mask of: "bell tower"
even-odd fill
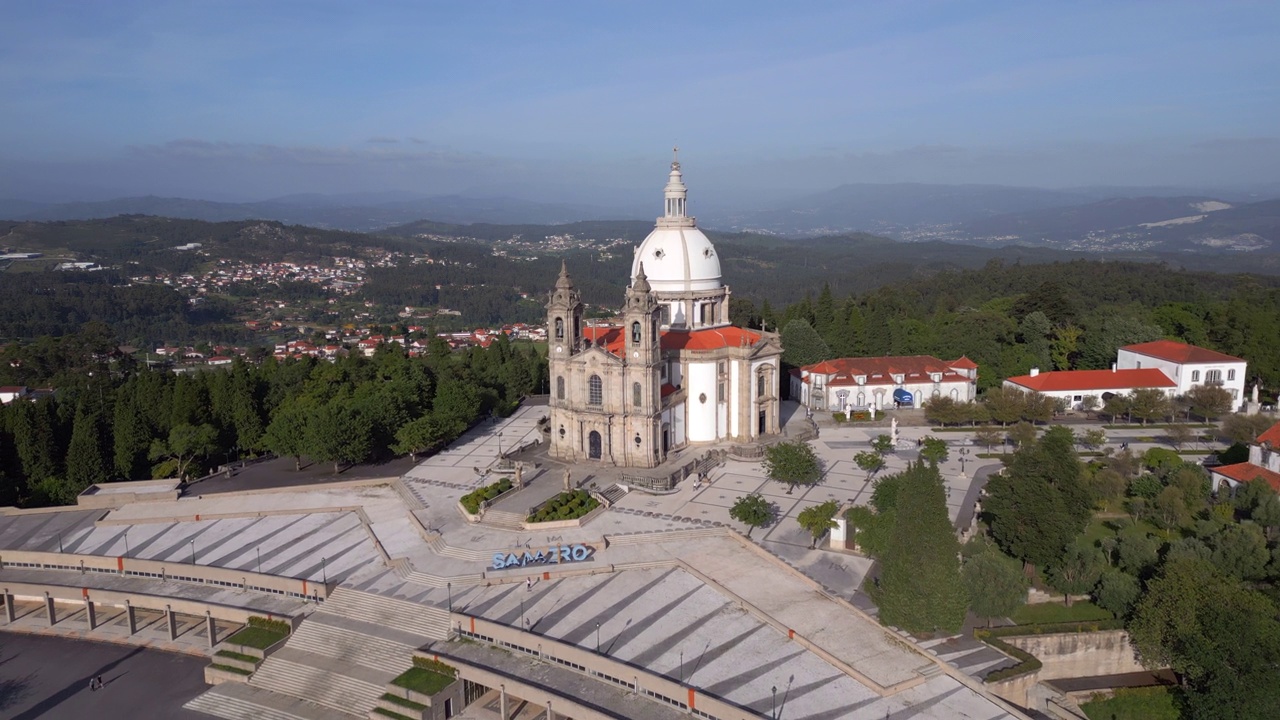
[[[581,379],[573,377],[570,359],[583,349],[582,319],[584,307],[579,293],[573,285],[564,261],[554,289],[551,293],[547,304],[548,350],[548,361],[550,380],[550,418],[552,422],[551,450],[554,457],[559,457],[561,448],[571,446],[574,435],[567,431],[571,425],[568,419],[575,403],[574,388],[580,387]]]
[[[640,263],[637,273],[626,293],[623,315],[623,332],[625,341],[624,370],[624,382],[626,442],[627,465],[651,467],[662,462],[660,436],[662,403],[661,396],[661,367],[662,359],[660,326],[662,308],[652,291],[644,271],[644,265]]]

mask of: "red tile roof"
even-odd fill
[[[931,373],[940,373],[942,382],[970,382],[969,376],[954,371],[955,363],[948,363],[931,356],[886,356],[877,357],[843,358],[819,362],[802,368],[810,374],[830,376],[827,382],[829,386],[851,386],[857,384],[857,376],[865,377],[865,385],[897,385],[894,375],[903,375],[903,383],[931,382]]]
[[[1007,381],[1038,392],[1107,390],[1149,388],[1171,388],[1177,385],[1161,371],[1153,368],[1137,369],[1054,371],[1042,372],[1035,376],[1027,375],[1011,377]]]
[[[967,358],[967,356],[961,356],[960,358],[947,364],[952,368],[969,370],[978,369],[978,365],[973,361]]]
[[[1246,362],[1242,359],[1219,352],[1196,346],[1169,340],[1156,341],[1125,346],[1120,349],[1156,358],[1178,363]]]
[[[1257,437],[1256,440],[1257,444],[1268,443],[1275,447],[1280,447],[1280,423],[1276,423]]]
[[[661,336],[661,350],[709,351],[730,347],[752,346],[760,340],[761,333],[731,326],[717,328],[688,331],[662,331]],[[601,346],[611,354],[621,356],[625,349],[625,339],[621,327],[613,326],[595,326],[584,328],[584,337],[592,343]]]
[[[1263,478],[1275,490],[1280,492],[1280,474],[1248,462],[1210,468],[1213,474],[1221,475],[1235,482],[1242,483],[1248,483],[1257,478]]]

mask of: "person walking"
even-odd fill
[[[91,692],[97,690],[96,683],[96,678],[92,677],[91,676],[89,684],[89,688]]]
[[[101,674],[95,677],[98,689],[101,689],[105,687]]]
[[[526,590],[527,592],[531,591],[533,581],[531,576],[526,578]]]

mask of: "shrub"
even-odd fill
[[[288,622],[259,616],[250,616],[248,619],[248,626],[254,627],[284,635],[290,634],[292,629]]]
[[[529,522],[541,522],[576,519],[586,515],[598,506],[599,502],[585,490],[577,490],[570,492],[563,492],[554,497],[531,513],[528,518]]]
[[[843,423],[847,421],[848,417],[844,412],[834,412],[833,415],[833,420],[837,423]]]
[[[456,677],[457,673],[456,668],[436,659],[414,655],[413,660],[413,666],[428,670],[451,677]]]
[[[460,498],[460,502],[467,511],[473,515],[478,513],[482,502],[490,501],[513,488],[513,484],[511,478],[503,478],[497,482],[476,489]]]

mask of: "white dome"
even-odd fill
[[[695,225],[673,225],[660,222],[635,251],[631,273],[631,277],[636,277],[641,262],[650,285],[654,292],[674,292],[703,291],[722,287],[721,269],[717,253],[708,238]]]

